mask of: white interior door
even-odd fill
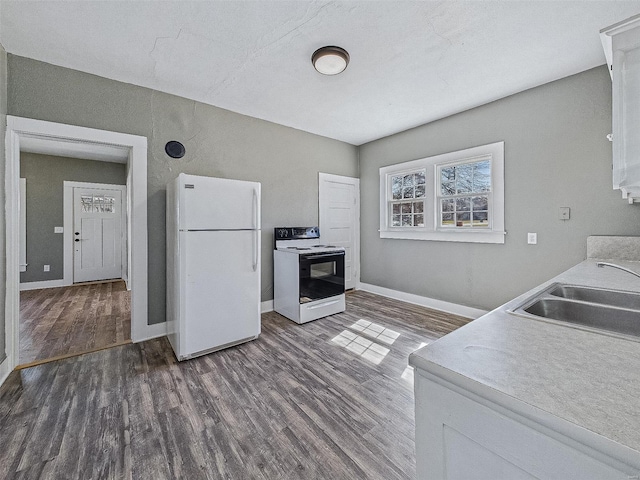
[[[74,283],[118,278],[122,277],[122,191],[118,189],[99,189],[78,187],[73,189],[74,197],[74,229],[73,233],[74,251]]]
[[[321,243],[345,247],[345,289],[355,289],[359,276],[359,223],[360,219],[359,206],[359,179],[355,178],[319,173],[319,222]]]

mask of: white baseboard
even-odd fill
[[[261,313],[265,313],[273,311],[273,300],[271,300],[267,301],[261,302]]]
[[[365,283],[359,283],[357,289],[402,301],[449,313],[450,313],[473,319],[477,318],[487,313],[487,311],[453,303],[422,296],[399,291]]]
[[[20,283],[19,287],[20,291],[49,288],[62,287],[67,285],[63,279],[57,279],[57,280],[30,282]]]
[[[8,355],[6,357],[2,362],[0,365],[0,386],[2,386],[6,380],[13,369],[10,364],[11,363]]]
[[[133,343],[137,343],[165,336],[167,335],[167,323],[165,322],[149,325],[145,325],[141,331],[136,333],[135,338],[132,331],[132,339]]]

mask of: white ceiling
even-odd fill
[[[208,1],[204,2],[24,1],[0,0],[0,40],[7,52],[129,83],[144,86],[357,145],[474,107],[605,63],[598,30],[640,12],[640,1],[419,1]],[[311,67],[310,54],[323,45],[338,45],[349,51],[352,60],[344,74],[331,77],[321,76]]]

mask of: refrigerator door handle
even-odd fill
[[[253,271],[255,272],[257,271],[258,263],[258,250],[259,240],[258,236],[260,232],[259,230],[254,230],[254,239],[253,260]]]

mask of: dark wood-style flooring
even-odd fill
[[[121,281],[78,285],[64,287],[24,291],[20,292],[20,344],[19,361],[21,366],[97,350],[129,342],[131,338],[130,292],[126,290],[125,282]]]
[[[262,335],[255,341],[178,364],[165,338],[117,347],[13,372],[0,390],[0,472],[6,479],[235,479],[415,479],[413,377],[407,366],[408,355],[421,346],[465,324],[469,320],[362,292],[348,294],[346,312],[300,326],[273,312],[262,315]]]

